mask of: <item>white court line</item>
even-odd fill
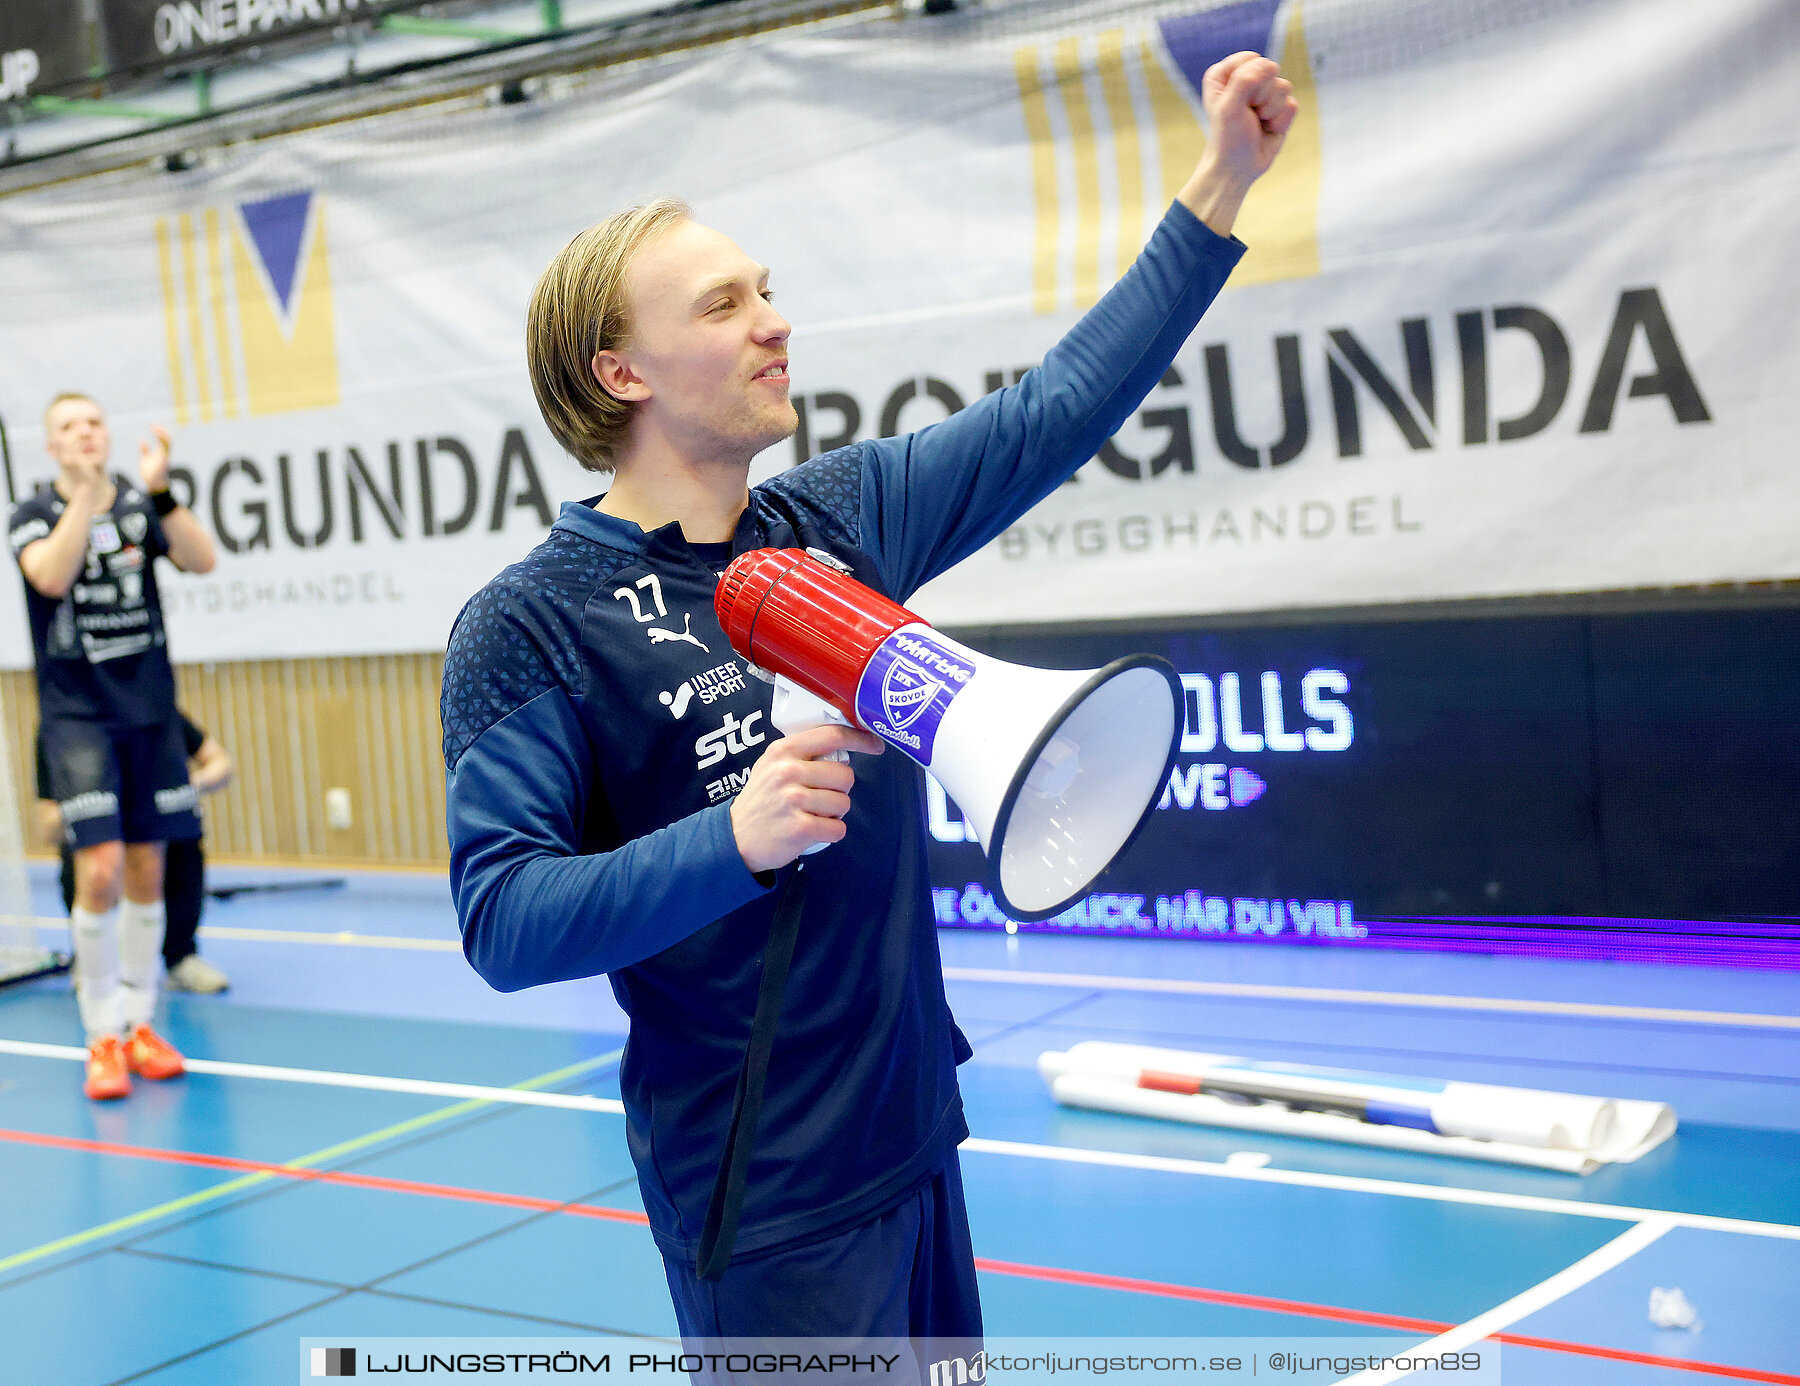
[[[955,967],[944,967],[943,976],[948,981],[1211,996],[1559,1016],[1793,1030],[1800,1031],[1800,1016],[1644,1007],[1546,1000],[1200,981],[1195,980]],[[461,944],[457,940],[360,934],[349,931],[319,932],[203,926],[197,932],[202,939],[366,947],[461,953]],[[31,921],[40,927],[66,929],[68,921],[40,918]]]
[[[1640,1223],[1553,1276],[1468,1321],[1406,1351],[1404,1356],[1414,1359],[1434,1359],[1440,1355],[1460,1352],[1564,1297],[1626,1261],[1678,1225],[1671,1218],[1653,1218]],[[1344,1379],[1339,1386],[1383,1386],[1413,1373],[1417,1368],[1373,1368]]]
[[[462,953],[462,944],[456,940],[424,937],[363,935],[348,931],[332,933],[228,927],[203,926],[196,932],[199,938],[259,942],[280,942],[320,945],[375,947],[392,949]]]
[[[985,982],[1210,996],[1223,996],[1586,1017],[1800,1030],[1800,1016],[1709,1011],[1511,998],[1359,990],[1063,973],[944,967],[945,980]]]
[[[1506,1193],[1263,1167],[1257,1168],[1187,1159],[1034,1144],[970,1137],[960,1148],[968,1152],[1053,1161],[1413,1198],[1422,1200],[1633,1222],[1668,1220],[1679,1226],[1796,1240],[1800,1240],[1799,1226]],[[190,1059],[188,1069],[200,1073],[574,1109],[622,1115],[625,1108],[619,1100],[524,1090]],[[0,1039],[0,1053],[72,1061],[86,1060],[86,1051],[79,1047]]]
[[[425,937],[368,935],[347,931],[323,932],[205,925],[196,930],[199,939],[386,948],[392,949],[460,953],[462,949],[458,940]],[[70,925],[66,919],[13,917],[19,922],[28,923],[40,928],[67,931]]]
[[[189,1072],[421,1095],[531,1105],[623,1115],[625,1106],[619,1100],[589,1096],[360,1074],[310,1070],[189,1058],[185,1062]],[[84,1061],[88,1055],[84,1048],[0,1039],[0,1052],[32,1057]]]
[[[1428,1201],[1634,1222],[1668,1219],[1677,1226],[1800,1241],[1800,1226],[1644,1208],[1471,1189],[1265,1167],[1226,1164],[1179,1158],[1005,1141],[972,1137],[961,1144],[962,1151],[1093,1165],[1410,1198]]]

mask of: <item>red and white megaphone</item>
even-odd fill
[[[1182,690],[1172,665],[1148,655],[1127,656],[1097,670],[1046,672],[980,654],[934,630],[915,614],[798,549],[764,549],[742,554],[725,571],[714,598],[718,619],[733,648],[753,665],[777,677],[772,722],[786,734],[828,721],[869,730],[928,770],[961,808],[989,860],[1000,905],[1021,921],[1048,918],[1078,898],[1133,837],[1163,792],[1181,729]]]

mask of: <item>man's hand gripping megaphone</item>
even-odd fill
[[[847,754],[851,751],[879,754],[884,746],[874,734],[849,726],[836,710],[778,675],[772,723],[783,733],[752,766],[748,781],[730,806],[732,830],[747,867],[755,874],[777,869],[843,839],[855,776]],[[783,714],[784,701],[800,705],[805,711]]]
[[[844,837],[854,777],[847,751],[880,751],[884,741],[935,775],[957,799],[997,874],[999,897],[1024,918],[1043,917],[1076,896],[1127,845],[1160,793],[1178,732],[1179,684],[1167,663],[1136,654],[1097,670],[1037,670],[990,658],[934,630],[913,612],[799,549],[762,549],[743,554],[727,569],[715,593],[715,610],[733,649],[776,685],[770,720],[785,735],[759,760],[731,812],[739,849],[753,871],[772,870]]]

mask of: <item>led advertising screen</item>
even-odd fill
[[[1404,620],[1178,631],[1118,628],[1087,635],[956,633],[979,650],[1038,667],[1095,667],[1129,651],[1161,654],[1182,674],[1185,731],[1161,801],[1138,838],[1086,898],[1051,921],[1020,925],[1006,919],[985,884],[985,865],[955,804],[929,785],[935,905],[941,925],[1323,946],[1458,949],[1800,969],[1800,608],[1666,613]]]

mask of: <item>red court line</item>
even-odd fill
[[[271,1163],[182,1151],[175,1151],[0,1129],[0,1141],[249,1173],[263,1173],[282,1178],[380,1190],[537,1211],[559,1211],[574,1215],[647,1226],[647,1216],[641,1212],[431,1183]]]
[[[1671,1358],[1621,1349],[1501,1332],[1490,1335],[1493,1340],[1509,1345],[1530,1347],[1612,1360],[1670,1368],[1752,1382],[1772,1383],[1776,1386],[1800,1386],[1800,1376],[1698,1361]]]
[[[1084,1271],[976,1258],[977,1269],[1023,1278],[1290,1314],[1299,1316],[1428,1333],[1435,1336],[1458,1325],[1403,1316]],[[1800,1376],[1656,1355],[1589,1344],[1498,1331],[1487,1336],[1491,1341],[1577,1355],[1642,1364],[1780,1386],[1800,1386]]]
[[[285,1165],[208,1154],[143,1147],[0,1128],[0,1141],[199,1167],[268,1174],[277,1177],[587,1217],[645,1226],[648,1218],[641,1212],[431,1183]],[[1020,1278],[1230,1306],[1437,1335],[1457,1326],[1451,1323],[1135,1278],[977,1257],[976,1269]],[[1590,1344],[1502,1332],[1488,1335],[1495,1342],[1583,1356],[1629,1362],[1776,1386],[1800,1386],[1800,1376],[1721,1364],[1666,1357]]]
[[[1011,1276],[1209,1303],[1434,1334],[1449,1330],[1453,1325],[1415,1318],[1242,1293],[1200,1288],[1136,1278],[979,1258],[975,1261],[978,1269]]]

